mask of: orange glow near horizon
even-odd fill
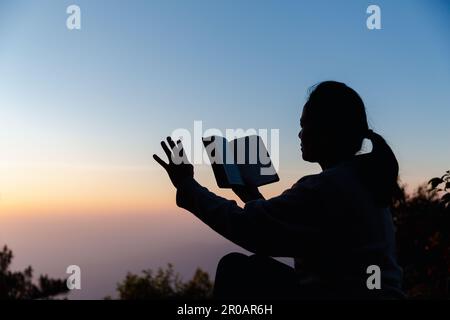
[[[104,214],[145,213],[172,210],[176,208],[175,197],[176,192],[165,172],[160,168],[153,164],[147,167],[119,167],[57,166],[21,166],[0,167],[0,215],[35,214],[72,214],[97,213]],[[278,195],[298,180],[302,175],[316,173],[293,170],[280,170],[280,182],[262,187],[261,192],[268,198]],[[196,170],[195,176],[198,181],[212,191],[226,198],[238,200],[232,191],[218,188],[215,183],[212,171],[208,166],[199,166]],[[415,187],[420,181],[416,179]],[[413,189],[410,183],[408,190]]]
[[[72,167],[24,167],[20,168],[0,168],[1,179],[0,184],[0,210],[2,215],[24,213],[44,213],[48,212],[73,213],[94,212],[99,213],[130,212],[140,212],[167,208],[169,203],[174,199],[173,192],[168,192],[167,187],[158,187],[158,183],[163,183],[160,174],[152,172],[151,168],[147,170],[130,170]]]
[[[11,166],[0,168],[0,215],[28,214],[63,213],[132,213],[163,211],[176,208],[175,197],[176,192],[165,172],[156,166],[145,168],[141,168],[62,166]],[[212,172],[209,167],[203,166],[196,169],[196,179],[218,195],[237,200],[231,190],[220,189],[216,186]],[[267,196],[273,196],[281,192],[288,187],[290,182],[285,180],[281,183],[262,187],[262,192]]]

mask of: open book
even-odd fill
[[[218,136],[204,137],[202,140],[210,160],[217,183],[220,188],[230,188],[236,185],[241,185],[250,184],[255,186],[259,186],[279,181],[279,178],[262,139],[257,134],[239,138],[229,141],[225,137]]]

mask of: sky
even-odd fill
[[[266,197],[279,194],[304,175],[319,172],[319,166],[301,161],[298,137],[300,115],[309,88],[320,81],[335,80],[344,82],[360,93],[366,105],[370,126],[390,143],[400,162],[400,178],[412,188],[449,169],[450,157],[448,120],[450,116],[450,5],[445,1],[251,1],[112,1],[0,0],[0,219],[4,220],[0,241],[13,244],[18,267],[33,263],[40,270],[60,270],[76,246],[78,259],[98,265],[92,258],[95,252],[105,265],[114,252],[111,241],[119,231],[135,240],[122,243],[122,254],[128,253],[127,244],[135,246],[135,255],[144,254],[146,241],[158,242],[166,235],[156,225],[196,229],[192,232],[221,248],[229,246],[175,205],[175,191],[165,174],[152,159],[152,153],[161,153],[159,142],[177,128],[193,129],[194,121],[202,121],[203,128],[280,129],[280,182],[261,188]],[[210,166],[196,164],[195,175],[199,182],[222,195],[236,199],[229,191],[217,189]],[[119,255],[115,270],[142,270],[149,264],[158,265],[148,252],[147,260],[128,260]],[[368,30],[366,9],[371,3],[381,7],[382,30]],[[81,8],[81,30],[68,30],[66,8],[75,3]],[[164,259],[175,258],[181,242],[192,236],[186,235],[164,239]],[[197,261],[188,261],[189,268],[205,263],[213,270],[213,260],[205,256]],[[96,290],[80,293],[77,297],[98,297],[106,292]],[[58,259],[49,259],[55,251],[51,244],[59,243]],[[150,237],[142,226],[159,229]],[[63,230],[70,240],[59,242],[61,233],[54,230]],[[41,228],[30,228],[30,221],[40,221]],[[81,241],[76,232],[89,234]]]

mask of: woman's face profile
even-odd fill
[[[322,123],[324,119],[318,118],[321,116],[311,112],[312,106],[308,101],[303,108],[302,115],[300,119],[300,130],[298,137],[300,138],[302,155],[303,160],[310,162],[317,162],[326,161],[333,157],[333,153],[336,147],[339,143],[338,138],[333,136]]]
[[[315,121],[311,115],[310,110],[312,106],[307,103],[304,106],[300,121],[300,125],[301,129],[298,136],[301,141],[301,146],[302,156],[303,160],[310,162],[318,162],[323,159],[325,148],[324,140],[326,140],[324,136],[325,133],[320,129],[320,125]]]

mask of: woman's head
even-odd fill
[[[304,107],[300,122],[301,130],[299,134],[302,144],[302,155],[304,160],[312,162],[339,162],[339,160],[348,158],[352,156],[361,149],[362,142],[368,130],[367,118],[363,101],[360,97],[354,90],[342,83],[331,81],[327,81],[314,86]]]
[[[391,149],[380,135],[369,130],[364,103],[357,92],[343,83],[332,81],[326,81],[314,86],[304,107],[300,122],[301,128],[299,135],[302,147],[302,156],[305,161],[320,163],[322,167],[329,167],[345,160],[354,159],[356,168],[364,184],[372,193],[376,202],[383,206],[391,203],[393,198],[397,197],[400,189],[397,182],[399,169],[397,160]],[[356,154],[361,148],[364,138],[370,139],[372,143],[372,153],[356,156]]]

